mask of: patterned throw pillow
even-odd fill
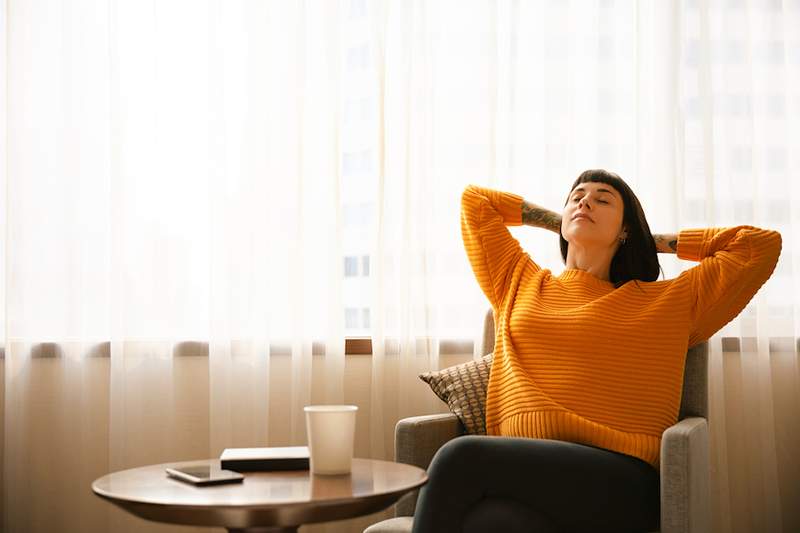
[[[485,423],[485,404],[487,387],[493,354],[488,354],[480,359],[471,361],[437,371],[420,374],[420,378],[429,385],[435,394],[448,405],[449,410],[459,418],[468,434],[486,434]]]

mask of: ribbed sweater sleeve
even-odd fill
[[[739,226],[728,228],[686,229],[679,234],[677,252],[679,258],[700,261],[699,265],[687,271],[695,300],[692,313],[692,323],[689,341],[690,346],[708,339],[717,331],[738,315],[774,271],[781,249],[781,237],[778,232],[749,226]]]
[[[495,309],[500,305],[508,287],[513,267],[524,253],[518,241],[511,235],[506,226],[521,225],[522,205],[522,197],[511,193],[506,193],[471,185],[462,193],[461,214],[462,235],[466,251],[479,285]]]

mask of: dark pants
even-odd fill
[[[659,471],[640,459],[595,447],[554,440],[475,436],[463,436],[448,442],[435,455],[428,470],[429,480],[420,492],[414,519],[414,533],[479,532],[505,533],[528,532],[554,533],[651,532],[658,530],[660,514]]]

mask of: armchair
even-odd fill
[[[689,349],[686,357],[682,398],[678,422],[663,432],[661,446],[660,481],[661,504],[660,533],[706,533],[710,531],[708,418],[707,391],[707,368],[708,348],[705,342]],[[406,418],[397,423],[395,433],[395,460],[427,469],[437,450],[446,442],[465,433],[462,424],[453,413]],[[401,499],[395,507],[396,517],[370,526],[364,533],[407,533],[411,531],[418,492],[416,491]],[[494,350],[494,322],[491,309],[485,317],[481,354],[488,354]]]

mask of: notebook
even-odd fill
[[[309,470],[309,451],[307,446],[297,446],[295,447],[234,448],[225,448],[220,457],[222,469],[241,472],[248,471]]]

